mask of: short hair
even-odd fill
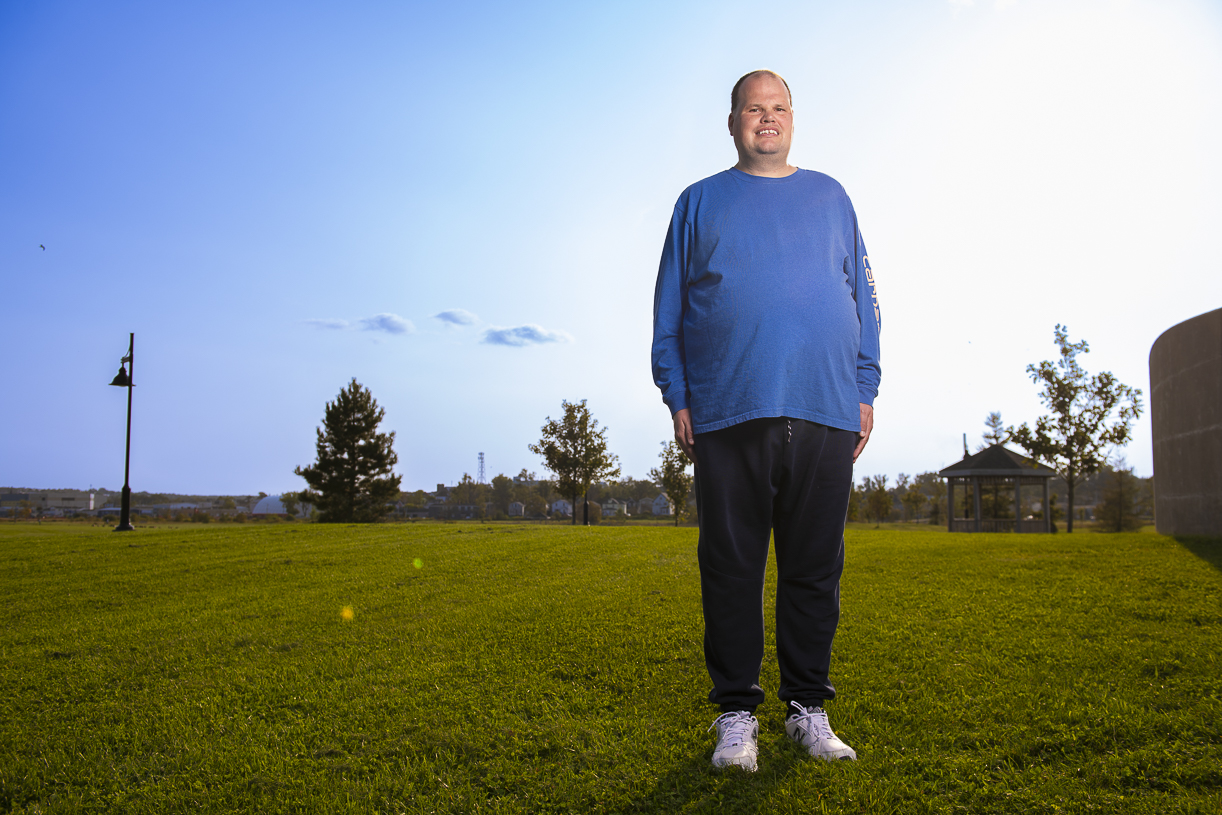
[[[785,79],[774,71],[767,69],[759,69],[750,72],[740,77],[733,87],[731,94],[731,114],[735,113],[737,109],[739,91],[742,84],[749,79],[762,75],[770,76],[780,81],[784,84],[792,107],[792,93]]]

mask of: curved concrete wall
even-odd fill
[[[1178,324],[1164,332],[1153,344],[1149,358],[1151,390],[1150,405],[1152,426],[1156,525],[1159,533],[1189,535],[1222,535],[1222,308]]]

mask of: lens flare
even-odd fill
[[[346,622],[352,621],[354,617],[353,609],[349,606],[344,606],[341,610],[340,615],[342,620]]]
[[[414,568],[421,569],[423,566],[423,560],[417,557],[413,562]]]

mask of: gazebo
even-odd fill
[[[1058,475],[1055,471],[998,444],[991,446],[940,471],[938,475],[947,479],[947,506],[948,532],[1005,532],[1050,533],[1048,479]],[[1041,518],[1029,520],[1023,518],[1023,487],[1041,487]],[[1013,517],[1000,517],[1002,504],[998,491],[1004,487],[1006,492],[1013,495]],[[993,518],[984,518],[982,510],[982,488],[993,488]],[[965,517],[956,517],[956,491],[962,490]]]

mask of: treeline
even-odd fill
[[[541,478],[535,473],[522,469],[515,478],[500,474],[491,479],[490,483],[478,483],[467,472],[455,486],[431,493],[421,490],[401,493],[399,499],[399,513],[423,510],[435,502],[440,491],[449,506],[467,508],[461,514],[480,519],[498,520],[508,518],[511,503],[522,503],[525,517],[538,518],[550,516],[553,504],[561,499],[572,500],[559,492],[555,481]],[[652,481],[626,477],[622,479],[592,484],[587,494],[590,505],[600,505],[614,499],[631,505],[631,516],[642,514],[638,508],[641,501],[652,501],[661,491],[660,485]],[[689,496],[688,506],[694,505],[694,496]]]

